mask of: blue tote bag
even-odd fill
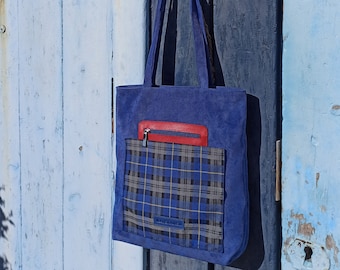
[[[159,0],[157,9],[153,39],[147,61],[144,85],[117,86],[116,105],[116,143],[117,163],[114,212],[113,217],[113,239],[141,246],[146,248],[159,250],[223,265],[227,265],[240,256],[246,247],[248,239],[248,192],[246,130],[246,95],[245,90],[209,85],[210,76],[207,61],[207,42],[202,11],[199,0],[191,0],[191,6],[197,70],[199,77],[199,86],[183,86],[155,85],[155,76],[166,0]]]

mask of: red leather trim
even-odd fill
[[[143,141],[144,135],[144,129],[150,129],[150,133],[148,133],[148,140],[152,141],[161,142],[175,143],[182,144],[200,146],[208,146],[208,131],[206,127],[202,125],[191,124],[175,122],[158,121],[144,120],[139,123],[138,128],[138,139]],[[153,133],[152,130],[159,131],[165,131],[187,133],[191,134],[198,135],[198,137],[190,137],[174,135],[162,134]]]

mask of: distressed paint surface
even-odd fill
[[[26,2],[19,2],[18,19],[19,23],[18,34],[18,42],[21,44],[18,57],[19,61],[20,121],[21,190],[22,228],[22,244],[21,248],[23,269],[61,269],[63,265],[63,244],[62,217],[63,159],[62,86],[61,35],[62,31],[61,10],[60,2],[54,1],[43,1]]]
[[[113,0],[113,72],[114,86],[137,84],[141,84],[144,78],[146,34],[146,0]],[[143,269],[143,248],[118,241],[113,241],[113,269],[118,270]],[[116,166],[116,162],[114,159],[114,166]],[[115,157],[115,151],[112,155]],[[113,151],[116,150],[114,145]]]
[[[283,60],[283,101],[282,188],[282,232],[283,236],[282,269],[297,269],[294,264],[296,258],[290,253],[292,245],[298,239],[308,242],[312,249],[316,246],[324,250],[329,261],[329,269],[340,269],[339,255],[340,237],[340,216],[338,199],[340,192],[339,180],[340,174],[340,149],[338,140],[340,132],[340,59],[339,55],[340,45],[339,29],[340,25],[340,2],[336,0],[319,1],[315,0],[294,1],[287,0],[284,6],[284,14],[283,37],[284,41]],[[321,269],[316,267],[316,262],[322,260],[320,253],[314,251],[309,262],[304,260],[302,269]]]
[[[21,220],[20,216],[21,212],[20,203],[20,165],[19,124],[19,97],[18,74],[18,49],[17,34],[18,22],[16,18],[18,10],[16,1],[0,0],[0,269],[8,270],[15,269],[19,269],[21,265],[21,255],[20,251],[21,243]]]
[[[216,47],[220,62],[220,68],[215,58],[216,69],[222,68],[222,72],[216,74],[216,83],[221,83],[221,76],[223,76],[227,85],[246,89],[248,94],[248,136],[250,207],[250,238],[248,247],[245,253],[230,267],[208,264],[204,261],[194,260],[153,250],[150,251],[150,261],[151,269],[207,269],[264,269],[278,269],[280,264],[280,204],[275,202],[275,142],[280,133],[277,123],[279,111],[277,104],[280,97],[280,40],[281,1],[262,1],[202,0],[201,2],[206,15],[207,22],[214,31]],[[178,18],[169,17],[173,25],[177,21],[177,40],[169,38],[177,47],[175,58],[175,75],[174,82],[178,85],[191,85],[197,83],[197,78],[193,57],[191,29],[189,11],[189,0],[178,1]],[[175,36],[175,31],[171,29],[169,33]],[[151,1],[154,7],[157,1]],[[160,81],[160,72],[158,72],[158,81]],[[204,4],[208,1],[212,6]],[[166,81],[172,76],[166,76]],[[174,53],[169,49],[169,54]],[[163,76],[168,74],[163,72]]]
[[[280,266],[280,204],[275,201],[275,161],[276,141],[280,136],[280,126],[277,122],[280,118],[280,108],[277,103],[280,98],[280,46],[281,38],[280,34],[281,23],[280,18],[282,10],[280,0],[252,0],[244,1],[222,0],[214,0],[215,6],[215,36],[225,82],[231,86],[246,89],[248,96],[247,132],[248,140],[248,176],[250,200],[250,226],[248,247],[245,252],[232,266],[238,269],[278,270]],[[216,266],[215,270],[232,270],[233,268]]]
[[[112,183],[111,133],[111,88],[112,66],[112,5],[110,0],[99,1],[93,0],[81,1],[63,0],[63,95],[64,149],[63,217],[64,269],[111,269],[111,205]]]
[[[111,118],[112,37],[112,1],[103,2],[89,1],[82,2],[38,0],[33,2],[0,0],[0,140],[0,269],[45,269],[111,269],[111,203],[112,185]]]

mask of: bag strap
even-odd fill
[[[205,88],[209,87],[209,83],[211,79],[209,66],[208,63],[208,47],[207,38],[204,21],[203,12],[199,0],[191,0],[191,5],[192,27],[193,31],[196,62],[198,76],[201,88]],[[165,12],[166,0],[159,0],[158,3],[156,13],[153,36],[148,56],[145,70],[144,85],[150,87],[155,85],[156,70],[159,54],[162,33],[162,29],[164,21]]]
[[[201,87],[208,88],[210,84],[212,76],[211,75],[208,54],[209,56],[209,50],[206,31],[205,22],[201,5],[199,0],[192,0],[191,3],[192,16],[193,26],[193,30],[195,43],[196,63],[199,77],[200,85]]]

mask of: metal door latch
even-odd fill
[[[326,252],[325,248],[319,245],[303,240],[299,239],[295,239],[289,246],[287,249],[287,260],[293,265],[294,269],[305,270],[328,270],[330,267],[330,262]]]
[[[0,25],[0,33],[2,34],[6,32],[6,26],[4,25]]]

